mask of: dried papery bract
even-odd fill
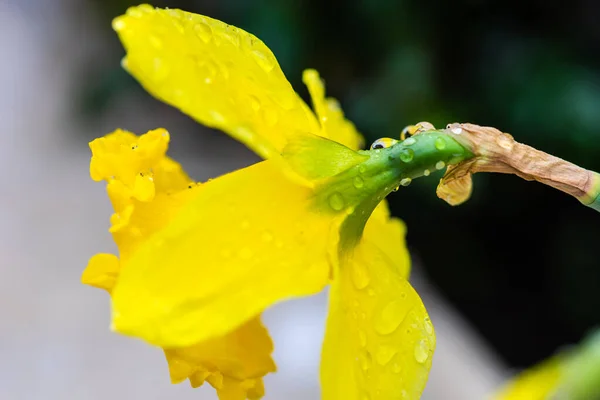
[[[526,180],[534,180],[555,188],[571,195],[578,199],[582,203],[600,211],[600,174],[583,168],[564,160],[518,142],[510,135],[492,127],[484,127],[467,123],[455,123],[447,125],[446,129],[437,130],[450,136],[475,155],[469,159],[449,167],[437,188],[437,196],[452,205],[457,205],[467,200],[470,196],[472,189],[472,182],[471,175],[478,172],[492,172],[514,174]]]

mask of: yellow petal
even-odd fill
[[[556,390],[563,375],[560,362],[560,357],[554,357],[521,374],[514,380],[508,383],[500,392],[495,395],[494,399],[499,400],[542,400],[549,399]]]
[[[104,179],[108,181],[107,190],[116,212],[111,218],[111,231],[119,249],[119,258],[110,254],[96,254],[90,261],[82,277],[82,283],[106,289],[110,294],[121,273],[121,268],[128,269],[128,261],[138,248],[150,237],[169,223],[174,216],[202,189],[201,185],[192,183],[179,164],[165,156],[169,138],[164,130],[151,131],[139,137],[131,133],[119,130],[90,144],[93,154],[90,171],[96,180]],[[262,377],[275,369],[271,356],[272,344],[267,332],[257,317],[226,335],[184,348],[165,350],[173,382],[189,379],[193,387],[201,386],[205,380],[215,387],[221,400],[232,400],[259,399],[264,393]]]
[[[270,356],[273,349],[272,343],[266,330],[262,325],[259,318],[254,318],[234,331],[222,337],[208,340],[199,344],[184,348],[165,350],[173,383],[178,383],[189,378],[192,386],[197,387],[207,380],[216,388],[221,400],[244,400],[248,398],[260,398],[264,393],[261,377],[276,370],[275,365]]]
[[[369,242],[365,236],[353,254],[341,262],[339,276],[332,284],[330,295],[330,308],[322,356],[321,376],[322,396],[323,400],[403,399],[418,399],[426,383],[435,345],[433,328],[421,299],[399,272],[408,268],[391,265],[388,257],[380,251],[377,244]]]
[[[164,229],[157,232],[136,251],[123,271],[113,293],[113,324],[116,331],[140,337],[154,344],[167,347],[183,347],[225,334],[257,315],[273,303],[292,297],[313,294],[321,290],[329,281],[331,259],[336,257],[339,225],[344,215],[316,210],[312,204],[314,192],[288,179],[278,168],[275,160],[269,160],[205,183],[195,195]]]
[[[89,260],[88,265],[84,271],[81,278],[82,283],[107,290],[110,293],[115,284],[119,274],[120,266],[119,259],[114,255],[101,253],[95,255]]]
[[[353,123],[345,118],[339,103],[335,98],[325,98],[325,89],[324,84],[316,70],[312,69],[304,70],[303,79],[309,90],[312,100],[314,108],[320,122],[322,131],[321,135],[344,145],[355,150],[360,149],[364,144],[364,138],[356,129]]]
[[[386,257],[387,264],[396,271],[398,275],[408,280],[410,273],[410,258],[405,239],[406,231],[406,226],[400,219],[391,217],[387,201],[384,199],[376,208],[367,222],[363,234],[364,240],[377,247],[380,252]]]
[[[127,14],[114,19],[113,24],[128,54],[122,64],[152,95],[184,112],[203,124],[223,130],[242,142],[265,158],[278,154],[286,143],[286,137],[297,131],[318,132],[318,125],[311,111],[294,91],[281,70],[275,57],[265,44],[253,35],[240,29],[211,18],[173,9],[169,10],[155,9],[147,5],[129,8]]]

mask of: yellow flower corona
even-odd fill
[[[127,52],[122,64],[151,94],[185,112],[203,124],[223,130],[255,151],[267,160],[204,183],[193,182],[176,162],[166,156],[170,135],[162,128],[139,136],[120,130],[92,142],[91,179],[107,181],[107,192],[115,210],[110,227],[120,255],[98,254],[91,259],[81,278],[84,283],[106,289],[112,296],[112,329],[164,348],[173,383],[188,379],[195,388],[207,381],[215,388],[221,400],[260,399],[264,394],[262,378],[275,370],[271,341],[260,321],[262,311],[281,300],[314,294],[331,284],[328,323],[322,351],[321,378],[323,400],[418,399],[426,383],[435,345],[433,326],[418,295],[408,282],[409,258],[404,242],[405,226],[397,219],[390,217],[384,197],[405,179],[397,165],[412,161],[412,150],[401,146],[359,152],[364,140],[333,99],[325,97],[324,85],[315,70],[306,70],[303,77],[312,98],[314,113],[291,88],[271,51],[255,36],[214,19],[177,10],[164,10],[141,4],[112,22]]]

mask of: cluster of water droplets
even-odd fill
[[[139,41],[135,36],[147,31],[144,39],[151,48],[152,59],[138,66],[148,78],[159,84],[180,71],[179,67],[173,64],[168,55],[172,48],[170,40],[179,40],[187,42],[196,37],[200,46],[194,45],[200,50],[188,56],[195,64],[199,81],[206,85],[214,85],[217,81],[224,82],[228,81],[232,74],[236,74],[236,81],[229,84],[236,86],[240,85],[239,78],[248,79],[250,87],[260,87],[251,74],[244,76],[244,71],[235,71],[239,68],[237,58],[245,62],[244,54],[248,55],[256,64],[259,70],[267,74],[275,73],[277,62],[274,56],[260,40],[236,27],[202,16],[176,10],[157,10],[147,5],[129,8],[126,15],[115,19],[112,26],[122,37],[124,41],[132,40]],[[259,98],[266,98],[262,92],[260,96],[249,96],[241,98],[232,96],[224,106],[233,110],[243,110],[248,108],[258,116],[260,121],[270,128],[274,127],[279,121],[279,112],[273,104],[263,104]],[[172,86],[172,100],[180,107],[192,107],[194,103],[193,95],[187,87]],[[283,109],[291,109],[297,104],[293,93],[267,92],[267,97]],[[229,111],[220,109],[222,105],[219,109],[206,109],[205,118],[218,126],[226,122]],[[219,47],[228,46],[234,47],[230,52],[232,58],[215,60],[210,49],[202,50],[202,45]],[[126,56],[122,61],[124,69],[128,69],[129,62]],[[137,24],[155,25],[155,28],[142,28]],[[240,130],[252,131],[249,127],[239,126]],[[249,132],[239,132],[240,137]],[[228,54],[228,50],[224,50],[224,54]]]

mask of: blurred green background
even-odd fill
[[[347,115],[367,137],[368,142],[383,136],[398,137],[403,126],[425,120],[441,128],[450,122],[468,122],[492,126],[512,134],[517,140],[589,168],[600,172],[600,3],[593,1],[417,1],[328,1],[306,0],[286,1],[184,0],[152,2],[154,6],[180,8],[217,18],[256,34],[273,50],[292,85],[307,100],[307,92],[300,81],[303,68],[317,68],[326,81],[328,94],[339,99]],[[451,208],[434,195],[438,176],[418,180],[389,197],[393,213],[408,222],[408,245],[433,283],[468,319],[509,364],[516,367],[528,366],[546,357],[562,345],[579,341],[590,328],[600,323],[600,267],[596,250],[600,242],[599,215],[566,195],[536,183],[529,183],[512,176],[476,176],[472,200],[459,207]],[[123,51],[114,32],[106,28],[106,41],[113,49],[85,69],[77,104],[88,123],[98,118],[117,97],[143,89],[120,68],[118,61]],[[95,0],[96,16],[100,24],[109,28],[111,19],[138,2],[114,0]],[[161,107],[151,96],[140,96],[155,107]]]

